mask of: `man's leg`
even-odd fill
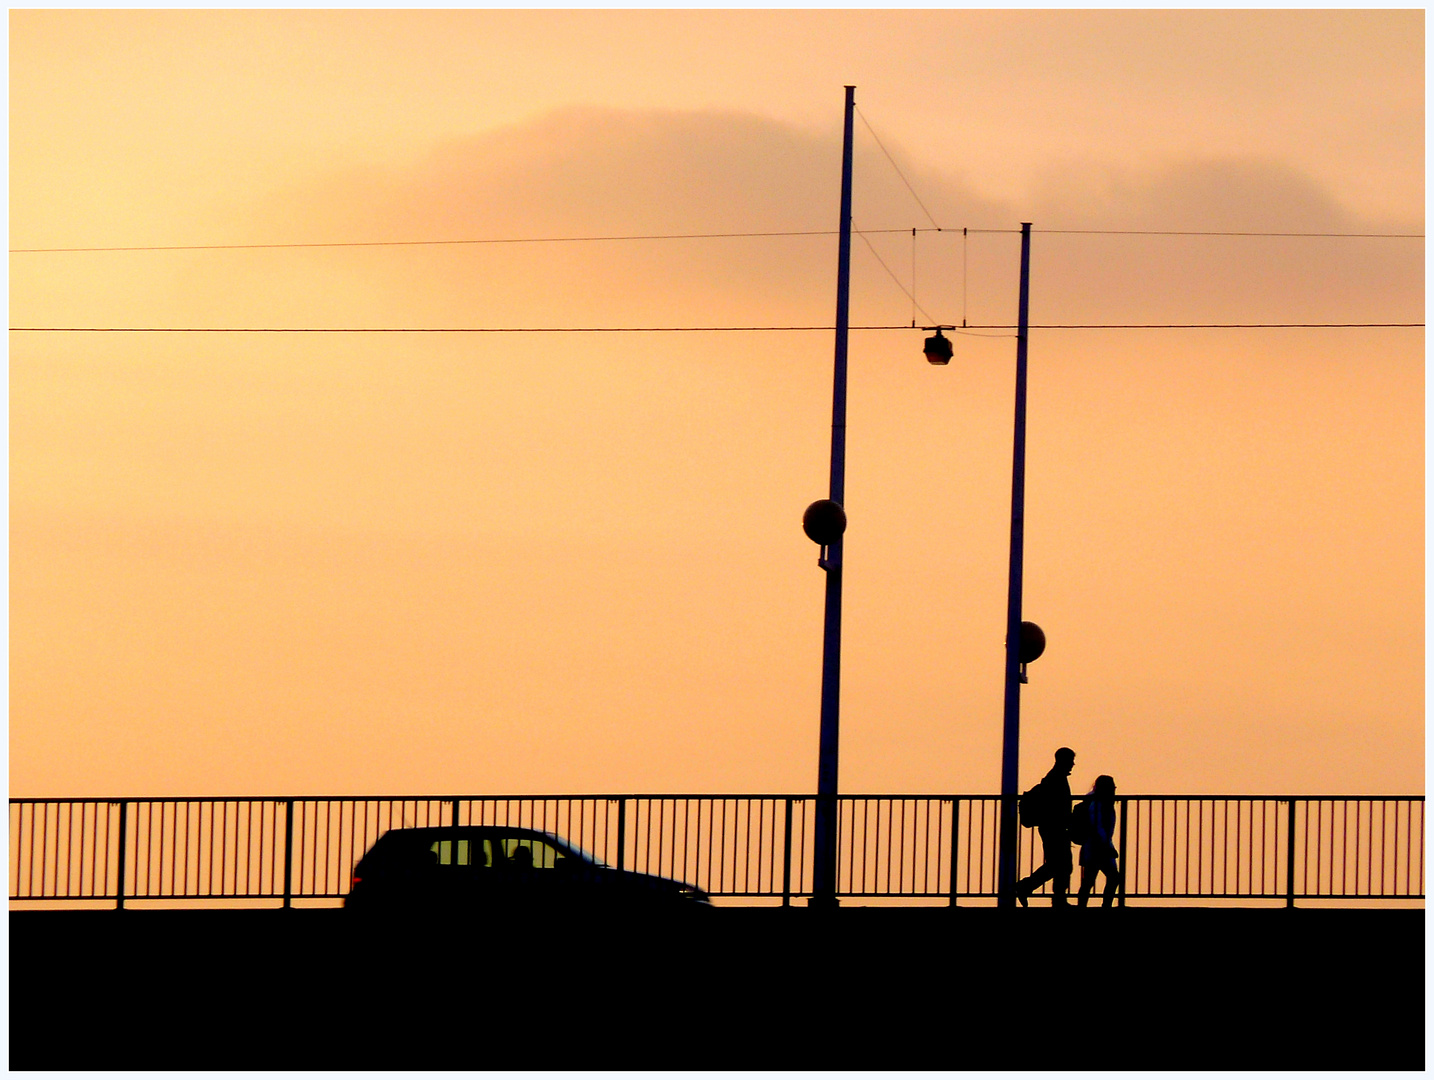
[[[1022,906],[1027,906],[1027,898],[1042,884],[1056,876],[1057,871],[1053,864],[1052,852],[1057,850],[1057,846],[1043,829],[1038,829],[1043,848],[1043,863],[1030,876],[1017,882],[1015,889],[1016,897]]]
[[[1054,840],[1051,846],[1046,849],[1047,865],[1053,867],[1051,878],[1052,882],[1053,906],[1064,906],[1068,904],[1067,895],[1069,889],[1072,870],[1070,844],[1067,837],[1061,836],[1058,841]]]
[[[1028,906],[1027,899],[1040,885],[1052,878],[1053,874],[1049,863],[1044,863],[1028,877],[1017,882],[1015,889],[1016,897],[1022,906]]]

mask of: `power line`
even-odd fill
[[[482,238],[370,241],[329,241],[279,243],[95,246],[9,248],[9,254],[112,253],[253,250],[274,250],[499,245],[680,240],[699,240],[836,236],[838,230],[774,230],[731,232]],[[1422,233],[1178,230],[1032,229],[1033,233],[1053,235],[1294,238],[1369,239],[1425,239]],[[961,234],[1019,235],[1020,229],[998,228],[962,228]],[[860,235],[903,234],[911,232],[913,227],[853,230]],[[916,232],[931,232],[955,235],[958,230],[935,227],[915,227]]]
[[[510,334],[549,333],[662,333],[834,331],[833,325],[748,325],[744,326],[649,326],[479,327],[116,327],[44,326],[10,327],[11,332],[49,333],[224,334]],[[851,326],[850,330],[911,330],[909,325],[883,325]]]
[[[494,334],[591,333],[744,333],[834,331],[833,325],[745,325],[741,326],[616,326],[502,327],[142,327],[90,326],[26,326],[9,328],[11,332],[42,333],[213,334]],[[1326,322],[1268,323],[1099,324],[1030,324],[1031,330],[1188,330],[1424,328],[1424,322]],[[913,328],[906,324],[850,326],[853,331],[909,331]],[[973,324],[956,330],[1017,330],[1016,324]]]
[[[296,249],[497,245],[604,242],[836,236],[839,230],[778,230],[715,233],[629,234],[574,236],[441,239],[419,240],[220,244],[12,248],[9,253],[83,253],[248,250],[281,250]],[[908,228],[863,230],[872,234],[909,232]]]
[[[1426,325],[1422,322],[1332,322],[1318,323],[1306,322],[1302,323],[1269,323],[1135,324],[1030,324],[1029,329],[1053,330],[1135,330],[1150,329],[1154,330],[1245,329],[1344,329],[1367,328],[1421,328]],[[1017,329],[1016,324],[969,327],[976,329]]]
[[[1425,239],[1424,234],[1402,233],[1316,232],[1294,231],[1230,231],[1208,230],[1124,230],[1102,229],[1036,229],[1032,232],[1061,235],[1159,236],[1226,237],[1316,238],[1373,239]],[[973,229],[972,232],[994,231]]]

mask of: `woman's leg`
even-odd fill
[[[1111,907],[1120,881],[1120,873],[1114,858],[1109,858],[1101,869],[1105,877],[1105,882],[1102,901],[1102,907]]]
[[[1097,869],[1092,866],[1081,864],[1081,878],[1078,896],[1078,907],[1087,907],[1092,890],[1093,890]]]

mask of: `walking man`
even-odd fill
[[[1020,905],[1027,906],[1030,894],[1046,881],[1052,881],[1053,907],[1068,906],[1067,896],[1072,871],[1071,846],[1069,837],[1071,804],[1071,795],[1068,778],[1073,769],[1075,751],[1063,746],[1055,752],[1055,763],[1037,787],[1041,812],[1038,828],[1043,850],[1044,863],[1028,877],[1016,883],[1015,892]]]

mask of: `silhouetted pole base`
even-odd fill
[[[1012,909],[1017,907],[1015,890],[1018,879],[1016,852],[1019,838],[1019,828],[1017,799],[1016,795],[1006,795],[1002,798],[999,828],[1000,846],[1000,856],[998,866],[998,907]]]

